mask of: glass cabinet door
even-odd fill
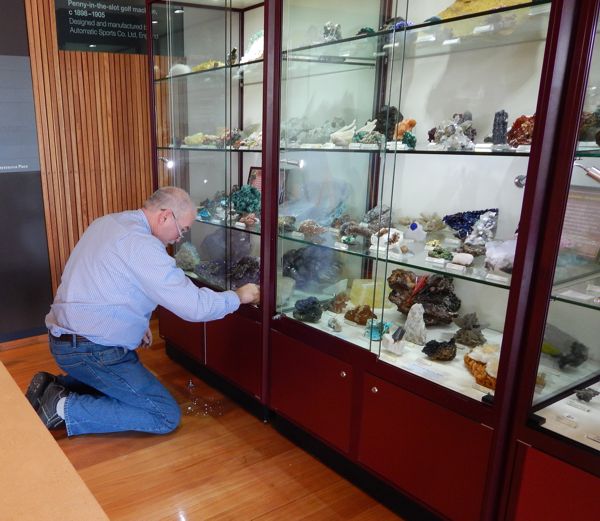
[[[580,133],[570,184],[553,281],[553,286],[539,359],[535,391],[531,411],[541,428],[564,436],[600,452],[600,344],[598,340],[600,311],[600,232],[598,228],[600,213],[600,49],[597,29],[583,109],[580,120]]]
[[[479,401],[495,390],[516,244],[550,12],[550,2],[509,1],[461,3],[448,0],[383,2],[382,9],[374,2],[341,2],[317,8],[314,1],[284,1],[281,147],[277,303],[279,312],[376,353],[383,361]]]
[[[285,0],[283,4],[283,53],[281,93],[281,142],[279,179],[277,312],[366,349],[371,350],[380,318],[383,299],[386,248],[382,246],[389,236],[390,193],[382,193],[384,169],[388,156],[385,152],[386,135],[393,130],[389,123],[393,117],[381,80],[387,73],[387,54],[382,47],[393,34],[379,32],[380,2],[346,1],[319,2],[310,0]]]
[[[379,359],[479,401],[495,392],[514,259],[539,88],[550,10],[550,2],[478,2],[408,1],[403,24],[396,24],[395,45],[405,50],[394,54],[395,63],[388,87],[391,99],[405,119],[397,127],[395,142],[389,144],[383,192],[392,194],[392,220],[401,233],[408,252],[388,256],[386,279],[391,290],[387,299],[395,304],[392,310],[386,308],[382,319],[391,325],[392,337],[384,337],[379,350]],[[416,140],[399,139],[408,128]]]
[[[180,3],[172,2],[151,4],[154,50],[154,80],[158,168],[161,185],[177,185],[187,190],[198,207],[197,219],[185,240],[176,246],[175,258],[178,265],[192,278],[215,289],[234,289],[248,282],[258,283],[260,266],[260,227],[262,166],[263,8],[259,7],[243,11],[252,2],[220,0],[209,4],[201,1]]]

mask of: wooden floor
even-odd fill
[[[160,520],[193,521],[226,520],[244,521],[319,520],[388,521],[401,519],[312,457],[294,445],[268,425],[263,423],[193,376],[201,396],[217,400],[222,406],[221,416],[184,415],[181,426],[168,436],[154,436],[134,433],[84,436],[67,438],[64,430],[54,432],[54,437],[112,521],[156,521]],[[42,337],[0,345],[0,358],[19,386],[25,390],[32,375],[41,370],[59,372],[49,352],[46,338]],[[164,355],[164,346],[155,330],[155,342],[150,349],[139,351],[144,364],[161,379],[184,408],[190,403],[186,386],[191,375]]]

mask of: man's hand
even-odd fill
[[[258,285],[250,283],[248,283],[236,289],[235,291],[239,298],[242,304],[258,304],[260,300],[260,289]]]
[[[140,345],[142,347],[150,347],[152,344],[153,339],[151,330],[149,327],[146,332],[145,332]]]

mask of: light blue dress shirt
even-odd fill
[[[159,239],[153,236],[147,219],[142,209],[107,215],[94,221],[84,233],[69,257],[55,299],[45,320],[49,331],[55,336],[70,333],[81,335],[95,343],[110,346],[120,346],[132,349],[138,347],[147,328],[152,311],[160,305],[187,321],[201,322],[218,319],[238,309],[240,302],[235,291],[215,292],[207,288],[199,288],[190,281],[168,253]]]

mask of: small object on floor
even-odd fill
[[[58,403],[62,398],[66,398],[69,394],[66,388],[55,383],[49,383],[39,401],[39,406],[36,411],[37,411],[39,417],[48,429],[56,429],[64,426],[66,421],[57,414],[57,407]]]
[[[29,385],[25,395],[27,399],[34,409],[37,409],[39,404],[39,400],[42,396],[48,385],[56,381],[56,377],[50,373],[44,372],[38,372],[33,377]]]

